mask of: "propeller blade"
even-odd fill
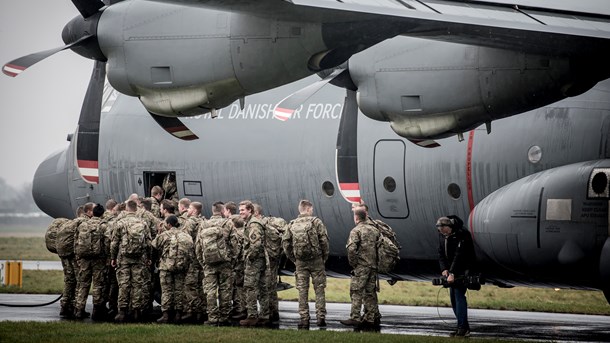
[[[24,56],[11,61],[5,64],[2,69],[3,73],[11,77],[15,77],[28,68],[35,64],[56,53],[73,47],[78,45],[85,44],[87,40],[96,36],[92,35],[88,35],[81,38],[74,42],[64,46],[35,53]]]
[[[343,107],[337,139],[336,162],[336,169],[337,181],[341,195],[349,202],[354,203],[360,203],[361,197],[359,186],[357,150],[357,134],[358,108],[356,100],[356,92],[351,90],[346,90],[347,92]]]
[[[412,143],[425,148],[434,148],[442,146],[437,142],[433,140],[423,140],[411,139],[407,139]]]
[[[349,71],[346,69],[337,69],[325,78],[310,85],[292,94],[285,98],[277,104],[274,110],[274,118],[283,121],[288,120],[296,110],[300,106],[308,99],[316,93],[329,82],[343,74]]]
[[[173,117],[165,117],[154,114],[149,112],[155,121],[166,131],[175,137],[187,141],[199,139],[199,137],[195,134],[187,127],[183,123],[180,119]]]
[[[84,181],[93,184],[99,184],[98,158],[99,144],[99,132],[102,102],[105,79],[105,62],[95,61],[94,67],[88,88],[82,106],[77,129],[75,146],[76,146],[76,159],[77,168]]]
[[[98,12],[101,8],[105,6],[104,2],[97,0],[71,0],[77,9],[80,13],[85,19],[93,15]]]

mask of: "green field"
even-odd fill
[[[365,333],[326,331],[307,331],[231,328],[224,327],[216,328],[201,326],[188,326],[141,324],[127,324],[123,325],[109,324],[96,324],[72,322],[39,323],[29,322],[0,322],[0,340],[13,343],[48,342],[128,342],[132,343],[169,342],[197,342],[234,343],[251,342],[280,343],[290,342],[309,343],[330,342],[345,343],[366,343],[374,341],[380,343],[407,342],[421,342],[426,343],[447,342],[448,337],[438,337]],[[497,339],[476,339],[477,342],[501,342]]]
[[[53,261],[59,261],[59,256],[48,251],[45,244],[44,236],[39,236],[37,237],[0,237],[0,260],[30,260]]]

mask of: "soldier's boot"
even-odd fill
[[[170,323],[169,322],[169,312],[167,311],[163,311],[162,314],[162,318],[161,316],[158,320],[157,318],[157,323],[164,324]]]
[[[106,306],[104,305],[94,305],[93,311],[91,317],[92,321],[102,321],[106,320],[108,312]]]
[[[277,311],[273,311],[272,316],[271,314],[270,320],[273,322],[278,322],[280,319],[279,312]]]
[[[250,317],[239,321],[239,324],[242,326],[256,326],[258,321],[258,319],[254,317]]]
[[[257,321],[256,326],[269,326],[271,322],[270,321],[268,318],[259,318]]]
[[[235,315],[231,316],[231,319],[236,320],[242,320],[247,318],[247,314],[245,313],[236,313]]]
[[[73,319],[74,317],[74,307],[73,307],[70,305],[65,305],[60,311],[60,317],[62,318],[69,319]]]
[[[318,318],[316,323],[318,327],[326,327],[327,325],[325,319],[326,318]]]
[[[182,310],[176,310],[176,312],[174,318],[174,323],[176,324],[180,324],[182,321]]]
[[[121,308],[118,313],[114,318],[115,322],[122,323],[126,322],[127,318],[127,308]]]
[[[83,309],[75,309],[74,314],[74,318],[78,320],[81,320],[86,318],[85,315],[85,310]]]
[[[347,326],[355,326],[355,327],[360,325],[361,323],[361,321],[355,319],[349,318],[351,319],[344,320],[340,320],[340,323]]]
[[[298,325],[298,330],[309,330],[310,326],[309,320],[305,319],[301,319]]]
[[[192,311],[188,311],[183,317],[182,315],[182,322],[187,323],[195,322],[194,321],[196,318],[196,316]]]
[[[133,311],[133,321],[137,323],[143,321],[143,316],[141,308]]]

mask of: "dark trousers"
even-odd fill
[[[458,325],[458,329],[464,329],[469,330],[468,316],[467,301],[465,294],[466,294],[467,288],[463,286],[461,287],[450,287],[450,296],[452,308],[455,315],[457,319]]]

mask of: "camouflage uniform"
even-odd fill
[[[192,264],[193,260],[192,249],[193,242],[191,237],[175,227],[158,235],[152,242],[152,247],[156,249],[160,256],[159,266],[160,274],[160,281],[162,293],[161,302],[161,308],[164,313],[172,309],[182,312],[184,299],[184,283],[186,272],[188,269],[188,265]],[[180,241],[187,243],[186,251],[188,251],[187,258],[188,262],[184,269],[175,270],[176,266],[172,265],[173,259],[168,250],[168,248],[173,235]]]
[[[193,315],[200,313],[202,314],[206,312],[206,308],[205,295],[203,287],[204,272],[202,267],[196,257],[186,273],[184,285],[184,311],[189,313],[184,319],[187,320],[191,320]],[[196,242],[198,233],[204,218],[188,217],[186,211],[178,218],[180,224],[179,229],[183,232],[187,233],[192,239],[195,244]],[[193,256],[195,256],[195,248],[193,245]]]
[[[160,211],[160,204],[158,200],[154,197],[150,197],[148,198],[151,202],[151,210],[150,212],[158,219],[162,219],[162,217]]]
[[[261,222],[266,226],[266,240],[265,240],[269,263],[269,273],[268,284],[269,296],[270,314],[273,320],[279,320],[279,301],[277,292],[278,274],[281,256],[282,256],[282,236],[284,232],[286,224],[285,220],[281,218],[269,217],[262,217]],[[274,235],[277,239],[274,240],[270,235]]]
[[[243,258],[243,250],[241,250],[235,257],[232,268],[233,274],[232,303],[232,311],[234,319],[243,319],[246,315],[246,299],[243,287],[244,283],[244,272],[245,262]],[[237,228],[236,226],[235,231],[240,247],[243,247],[245,238],[244,235],[244,227]],[[235,217],[239,217],[239,215],[232,215],[231,218]]]
[[[77,282],[77,277],[78,265],[74,253],[74,245],[68,246],[68,249],[59,249],[59,238],[58,241],[58,254],[61,260],[64,276],[64,287],[61,302],[61,311],[59,315],[72,316],[75,306]],[[89,219],[85,214],[84,214],[61,226],[63,230],[64,226],[70,225],[69,230],[72,230],[72,240],[77,228],[80,224],[80,223]],[[65,232],[69,235],[71,233]],[[58,238],[59,236],[61,233],[58,233]]]
[[[106,211],[102,217],[101,222],[101,226],[104,232],[104,242],[105,274],[105,278],[103,292],[103,297],[108,303],[109,309],[114,312],[116,312],[118,307],[117,301],[118,295],[118,283],[116,277],[116,272],[115,268],[111,266],[111,244],[116,220],[116,216],[109,211]]]
[[[153,299],[152,295],[154,291],[154,285],[158,280],[159,275],[155,274],[155,267],[157,263],[158,257],[156,254],[151,254],[151,263],[145,272],[149,273],[145,276],[145,280],[149,280],[147,283],[148,287],[144,290],[143,297],[148,309],[151,310],[152,306]],[[157,227],[159,220],[150,212],[143,208],[139,208],[136,212],[136,216],[145,222],[149,228],[151,240],[153,240],[157,235]]]
[[[244,289],[246,296],[247,319],[256,318],[263,321],[269,321],[269,294],[267,285],[268,281],[269,266],[267,254],[264,245],[264,226],[256,217],[251,216],[245,226],[244,233],[244,247],[243,251],[245,264],[244,275]],[[260,304],[261,311],[259,315],[257,308],[257,299]]]
[[[205,222],[201,229],[196,246],[196,255],[203,268],[204,279],[203,286],[208,306],[208,319],[210,323],[225,323],[229,321],[229,316],[231,308],[233,277],[232,269],[233,261],[232,257],[236,256],[240,250],[240,244],[233,223],[231,219],[226,219],[219,215],[213,215],[210,219]],[[216,263],[210,263],[206,261],[203,253],[206,242],[201,234],[211,227],[216,227],[220,228],[224,238],[230,260]]]
[[[353,269],[350,286],[350,296],[352,300],[350,319],[360,320],[364,323],[371,324],[375,323],[376,318],[379,312],[376,294],[377,288],[377,242],[380,235],[379,230],[368,222],[364,221],[357,224],[355,228],[351,230],[347,245],[348,260]],[[364,304],[364,314],[360,317],[360,304]]]
[[[148,263],[150,260],[150,247],[151,241],[147,226],[143,246],[144,251],[140,257],[132,257],[124,256],[121,247],[122,238],[126,236],[127,227],[139,223],[146,224],[133,213],[127,212],[116,224],[115,230],[111,245],[111,255],[112,259],[117,261],[117,268],[116,273],[119,286],[118,303],[119,308],[123,311],[128,309],[140,311],[147,305],[145,296],[147,295],[150,281],[150,275],[148,271]]]
[[[306,215],[307,214],[300,214],[297,219],[293,220],[288,227],[283,237],[283,247],[287,257],[294,262],[296,267],[295,274],[296,287],[299,293],[299,314],[302,322],[309,322],[310,318],[308,301],[309,281],[311,277],[316,299],[316,315],[317,319],[320,324],[325,320],[326,314],[326,309],[325,294],[326,282],[325,263],[329,254],[329,247],[327,230],[325,226],[319,218]],[[294,250],[294,240],[292,227],[295,222],[305,222],[303,221],[311,222],[311,230],[314,230],[317,242],[311,242],[312,245],[317,245],[318,252],[315,258],[307,260],[302,260],[295,257]]]
[[[104,291],[105,277],[105,268],[106,260],[103,251],[103,237],[98,237],[100,241],[82,242],[79,238],[84,226],[101,226],[101,220],[97,217],[93,217],[88,220],[80,224],[75,235],[75,248],[77,256],[79,269],[78,274],[78,285],[75,312],[78,318],[80,312],[85,310],[86,303],[89,293],[89,289],[92,285],[93,305],[96,310],[101,306],[105,305]],[[93,245],[98,245],[100,254],[96,257],[79,256],[79,246],[88,244]]]

